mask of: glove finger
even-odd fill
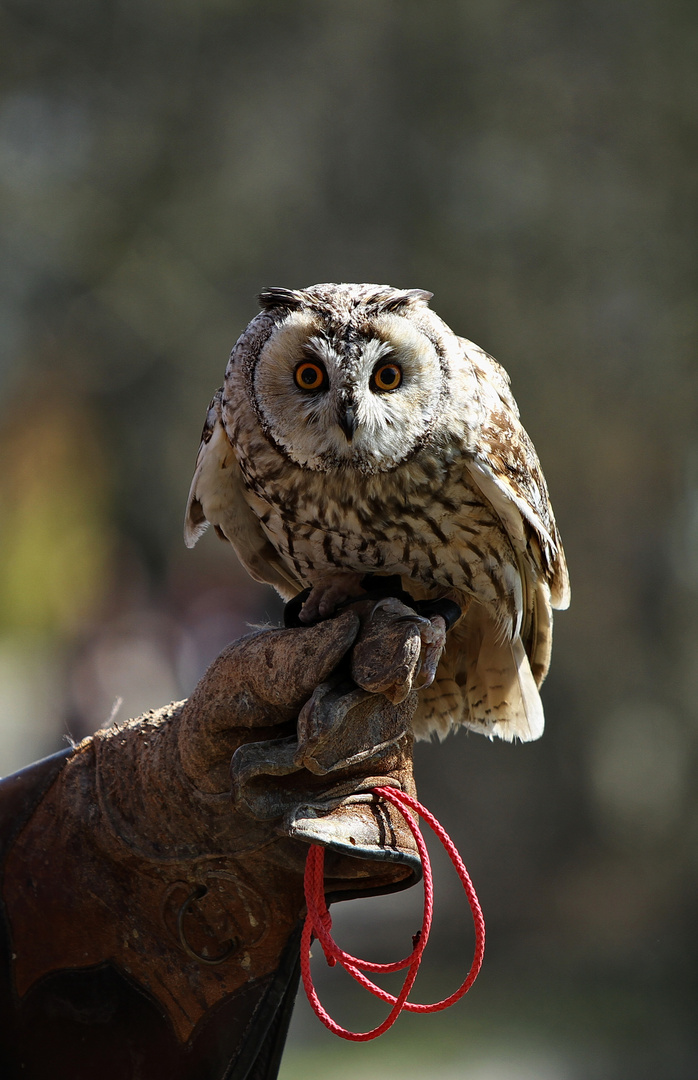
[[[262,705],[279,707],[294,714],[312,693],[317,685],[325,680],[336,667],[355,640],[360,627],[359,617],[352,612],[346,612],[336,618],[324,621],[312,627],[264,631],[236,644],[233,656],[237,686],[247,694],[251,692]]]

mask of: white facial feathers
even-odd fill
[[[251,376],[254,404],[267,435],[284,454],[303,468],[325,471],[346,465],[366,473],[384,472],[394,467],[423,442],[433,423],[445,387],[441,361],[434,344],[404,316],[387,313],[378,315],[360,327],[324,325],[310,313],[293,311],[271,335],[260,353]],[[310,384],[303,386],[303,374]]]

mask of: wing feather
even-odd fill
[[[469,474],[498,514],[516,551],[525,554],[548,583],[553,607],[563,609],[570,605],[570,587],[566,562],[542,470],[533,443],[520,422],[518,409],[510,390],[508,376],[494,359],[470,343],[462,340],[463,345],[473,365],[481,398],[483,420],[478,434],[477,445],[468,462]],[[535,546],[530,543],[531,530],[536,540]],[[537,555],[543,565],[536,566]]]
[[[491,736],[495,735],[507,741],[530,741],[540,738],[544,729],[544,713],[539,693],[521,637],[503,640],[481,604],[473,603],[464,620],[465,643],[460,668],[465,680],[464,691],[465,705],[463,722],[466,726]]]
[[[216,531],[232,544],[241,563],[255,580],[273,585],[284,599],[290,599],[302,589],[302,585],[283,562],[267,538],[258,519],[246,502],[244,482],[237,458],[225,431],[221,414],[222,388],[214,395],[208,411],[188,500],[184,529],[185,544],[192,548],[209,524],[215,525]]]

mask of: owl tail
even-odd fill
[[[509,741],[530,741],[540,738],[544,729],[544,713],[538,690],[522,640],[518,634],[513,640],[503,636],[481,606],[472,604],[464,620],[463,631],[465,638],[463,655],[464,669],[458,680],[464,696],[463,723],[474,730]]]

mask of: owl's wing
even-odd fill
[[[521,592],[515,597],[519,617],[508,633],[477,600],[470,605],[447,650],[451,666],[444,664],[445,691],[440,696],[448,705],[450,722],[463,723],[466,727],[508,740],[531,741],[543,733],[544,715],[538,690],[549,667],[552,637],[551,605],[560,609],[569,606],[569,581],[564,554],[550,503],[547,488],[533,444],[521,424],[506,372],[490,357],[469,342],[461,340],[477,380],[482,419],[474,449],[470,449],[465,460],[470,477],[498,515],[515,555]],[[425,730],[446,731],[445,718],[438,715],[438,688],[422,708],[424,715],[417,717]]]
[[[467,609],[464,617],[451,632],[433,684],[420,692],[418,706],[412,723],[416,738],[427,738],[434,734],[443,739],[453,728],[461,725],[491,738],[495,736],[507,741],[531,741],[541,737],[544,727],[544,712],[532,668],[520,636],[503,638],[486,607],[473,601]]]
[[[241,472],[233,447],[227,437],[221,416],[222,388],[216,392],[209,406],[188,500],[184,528],[184,539],[188,547],[194,546],[209,524],[213,525],[218,536],[232,544],[241,563],[255,580],[273,585],[284,599],[290,599],[302,589],[302,584],[290,573],[265,535],[258,519],[245,500],[245,490]]]
[[[517,553],[525,562],[529,560],[549,587],[552,606],[558,609],[568,608],[570,600],[569,577],[564,553],[549,498],[547,487],[534,446],[520,421],[517,407],[509,386],[508,376],[497,362],[487,354],[463,341],[475,370],[485,417],[478,434],[478,446],[467,462],[471,476],[498,514]]]

